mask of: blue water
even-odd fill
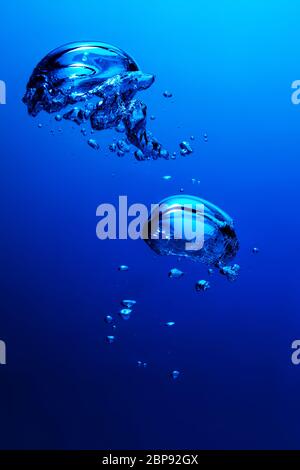
[[[299,78],[299,26],[297,1],[189,1],[115,2],[52,0],[19,2],[14,0],[1,6],[1,58],[0,77],[7,85],[7,105],[0,106],[1,164],[1,299],[0,338],[7,343],[7,365],[0,368],[0,448],[126,449],[131,448],[300,448],[298,439],[300,369],[291,364],[291,342],[300,336],[298,281],[299,140],[300,108],[291,104],[291,83]],[[32,69],[49,51],[65,43],[84,40],[104,41],[122,48],[136,60],[142,70],[156,75],[156,82],[142,96],[155,120],[148,122],[153,133],[171,152],[179,150],[179,143],[194,135],[193,154],[173,160],[138,162],[127,154],[123,159],[106,150],[114,131],[98,134],[99,152],[89,147],[77,127],[53,121],[46,113],[33,120],[21,100]],[[119,195],[128,195],[129,202],[154,203],[179,192],[182,187],[185,193],[198,196],[216,204],[233,217],[241,248],[235,260],[242,268],[235,284],[218,274],[208,275],[205,265],[158,256],[141,240],[100,241],[96,236],[96,207],[103,202],[116,203]],[[118,316],[122,299],[137,300],[129,321],[119,320],[115,333],[104,320],[106,315]],[[206,292],[197,292],[193,286],[203,278],[212,286]],[[168,272],[175,267],[185,272],[181,279],[169,279]],[[113,344],[105,344],[105,336],[117,336]],[[118,271],[119,265],[128,265],[128,271]],[[169,99],[162,95],[167,89],[173,94]],[[175,381],[171,378],[174,371],[181,372]],[[165,323],[176,322],[170,329]]]

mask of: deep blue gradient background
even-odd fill
[[[0,338],[7,342],[7,365],[0,368],[0,448],[126,449],[131,448],[300,448],[298,437],[300,369],[291,364],[291,342],[300,336],[299,301],[299,142],[300,108],[291,104],[291,82],[300,78],[299,57],[299,1],[269,1],[128,1],[12,0],[1,6],[1,56],[0,79],[7,81],[7,106],[0,106],[1,157],[0,162],[1,194],[0,273],[1,299]],[[29,118],[21,100],[28,77],[36,63],[50,50],[69,41],[98,40],[118,45],[134,57],[143,71],[156,73],[156,84],[141,96],[157,119],[149,124],[158,138],[171,150],[177,150],[179,141],[195,134],[194,155],[172,161],[136,163],[130,155],[122,159],[105,151],[113,133],[97,135],[102,151],[92,151],[78,131],[66,123],[54,123],[46,114],[35,120]],[[103,202],[116,202],[119,195],[127,194],[130,202],[153,203],[178,192],[180,188],[216,203],[234,218],[242,247],[236,260],[241,266],[241,275],[234,285],[216,274],[210,280],[213,287],[203,295],[194,291],[195,280],[208,277],[205,266],[156,256],[142,241],[99,241],[96,237],[96,207]],[[110,331],[103,321],[104,314],[116,312],[123,297],[139,301],[131,321],[119,323],[116,343],[109,347],[102,339]],[[171,267],[179,267],[187,273],[181,280],[169,280],[167,274]],[[167,377],[174,368],[182,372],[176,384]],[[162,328],[163,321],[176,320],[174,329]],[[170,89],[174,96],[170,101],[162,97],[163,90]],[[119,263],[131,266],[127,273],[117,272]],[[149,362],[146,370],[137,368],[138,359]],[[261,248],[258,256],[251,253],[253,245]],[[170,182],[161,179],[166,173],[174,176]],[[203,141],[203,132],[209,134],[208,144]],[[200,180],[200,185],[192,185],[192,177]]]

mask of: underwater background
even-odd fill
[[[273,0],[157,1],[43,0],[11,1],[1,5],[1,54],[0,77],[7,84],[7,104],[0,107],[0,189],[1,193],[0,272],[1,300],[0,337],[7,344],[7,365],[0,368],[0,447],[26,449],[255,449],[298,448],[300,369],[291,363],[291,341],[300,337],[299,298],[299,142],[300,108],[291,103],[291,83],[300,78],[298,2]],[[98,132],[99,152],[89,147],[75,125],[57,122],[45,113],[32,120],[21,100],[29,77],[38,61],[57,46],[82,39],[112,43],[129,53],[144,71],[156,75],[155,84],[140,96],[156,119],[147,125],[169,151],[178,151],[179,143],[194,134],[193,154],[173,160],[137,162],[131,154],[121,158],[106,150],[115,132]],[[208,278],[206,266],[174,257],[157,256],[143,241],[121,240],[100,241],[96,236],[96,207],[104,202],[117,204],[119,195],[128,195],[128,203],[152,204],[181,190],[212,202],[233,216],[241,247],[235,260],[242,268],[235,284],[216,272]],[[124,298],[137,300],[130,322],[118,321],[115,344],[109,345],[103,340],[112,329],[103,321],[106,314],[116,315]],[[193,286],[200,279],[209,279],[211,289],[198,293]],[[168,279],[169,270],[176,267],[185,273],[181,279]],[[169,378],[173,369],[181,372],[176,382]],[[128,265],[128,272],[117,271],[120,264]],[[172,99],[163,97],[164,90],[172,91]],[[171,329],[163,326],[168,320],[176,323]],[[138,367],[137,361],[147,362],[147,367]]]

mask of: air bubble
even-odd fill
[[[89,120],[92,128],[98,131],[105,129],[113,128],[120,132],[125,132],[129,142],[140,150],[144,158],[135,157],[139,160],[163,158],[168,159],[170,155],[146,128],[147,112],[146,104],[135,98],[136,93],[147,89],[154,83],[154,76],[140,71],[135,61],[126,53],[120,49],[111,45],[98,42],[79,42],[65,45],[51,52],[41,60],[35,68],[28,82],[25,95],[23,101],[27,106],[29,114],[35,118],[42,110],[48,113],[57,113],[64,110],[63,118],[80,125]],[[127,151],[122,148],[122,152]]]
[[[174,268],[169,271],[168,276],[170,278],[179,278],[183,276],[185,274],[182,271],[176,268]]]
[[[120,315],[122,319],[127,320],[130,318],[132,311],[132,309],[126,308],[120,310],[119,315]]]
[[[114,151],[115,153],[117,149],[117,145],[115,143],[111,143],[109,146],[109,150],[114,153]]]
[[[210,287],[210,283],[208,281],[204,280],[200,280],[196,283],[195,287],[197,292],[198,291],[205,291],[209,289]]]
[[[118,270],[124,272],[124,271],[128,271],[129,267],[126,265],[120,265],[118,268]]]
[[[238,276],[240,268],[241,267],[237,264],[235,264],[231,266],[229,265],[225,266],[221,265],[219,267],[219,272],[225,276],[226,276],[228,280],[232,282],[236,280]]]
[[[109,344],[111,344],[115,342],[115,336],[111,335],[107,335],[109,336],[106,336],[106,342]]]
[[[172,370],[171,377],[173,380],[177,380],[180,374],[181,373],[177,370],[174,370],[173,372]]]
[[[105,317],[105,321],[107,324],[111,324],[113,321],[113,317],[110,315],[106,315]]]
[[[210,267],[214,266],[219,267],[220,263],[225,265],[235,257],[239,248],[239,244],[231,217],[219,208],[206,200],[193,196],[180,194],[166,198],[159,203],[159,208],[154,209],[151,214],[143,229],[143,234],[144,240],[150,248],[160,255],[174,255],[180,257],[188,258],[195,261],[204,263]],[[182,237],[176,237],[176,221],[182,222],[183,220],[191,226],[196,226],[201,227],[204,233],[204,243],[197,249],[188,249],[187,242],[193,241],[186,238],[183,230]],[[170,220],[167,236],[162,220]]]
[[[184,155],[192,154],[193,150],[189,142],[185,141],[182,141],[179,145],[181,150],[180,151],[181,154]]]
[[[99,145],[95,139],[89,139],[88,141],[88,145],[95,150],[99,150],[100,146]]]

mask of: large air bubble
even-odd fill
[[[160,255],[171,255],[188,258],[198,262],[204,263],[209,266],[215,266],[223,270],[222,274],[226,274],[226,268],[224,271],[224,266],[234,258],[239,248],[239,244],[235,230],[232,218],[222,210],[208,201],[194,196],[184,195],[178,195],[169,197],[161,201],[157,207],[153,210],[150,217],[144,228],[144,239],[151,249]],[[184,231],[182,231],[182,238],[178,237],[178,221],[185,221],[202,231],[203,243],[199,245],[199,249],[189,249],[189,243],[194,240],[186,237]],[[165,229],[167,219],[168,234]]]
[[[27,106],[29,114],[35,118],[41,110],[50,113],[56,113],[64,111],[63,118],[72,121],[80,126],[88,121],[94,130],[100,130],[117,127],[123,125],[128,141],[139,149],[138,160],[164,158],[168,158],[169,154],[146,128],[147,114],[147,108],[144,103],[134,98],[137,92],[149,88],[154,81],[154,76],[140,71],[136,63],[127,53],[116,47],[100,42],[82,42],[68,44],[52,51],[37,64],[29,80],[23,101]]]

